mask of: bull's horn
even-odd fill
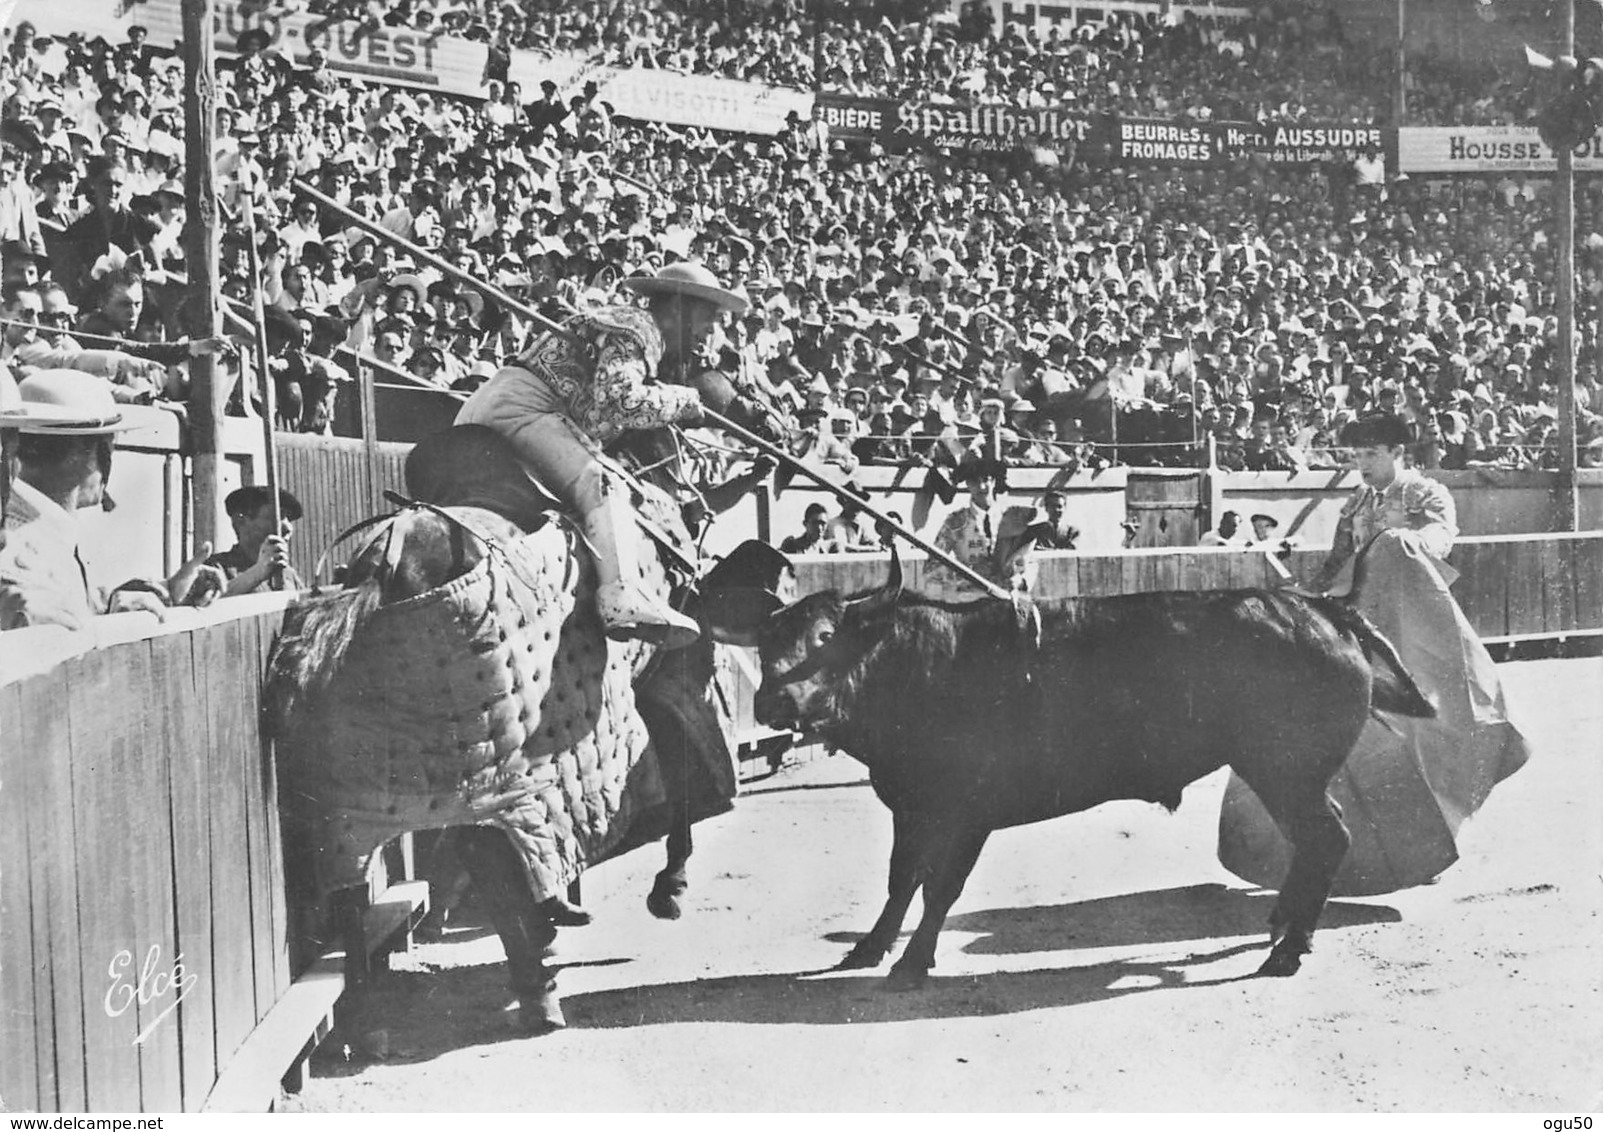
[[[903,570],[896,541],[891,539],[890,548],[891,562],[888,576],[883,588],[888,598],[893,601],[899,596],[903,587]]]
[[[901,562],[896,544],[892,542],[890,548],[891,560],[889,573],[885,582],[881,587],[846,603],[848,609],[861,615],[876,612],[881,609],[894,605],[900,596],[903,588],[903,574]]]

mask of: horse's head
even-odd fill
[[[282,723],[293,711],[298,700],[320,694],[338,670],[359,630],[379,607],[422,595],[472,571],[485,556],[487,539],[514,540],[524,533],[518,525],[493,511],[476,507],[439,508],[414,504],[403,508],[399,513],[367,524],[373,531],[344,569],[344,587],[332,593],[317,595],[293,607],[269,670],[275,717]]]

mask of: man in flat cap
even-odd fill
[[[278,588],[295,591],[306,587],[289,563],[289,543],[293,536],[294,524],[302,518],[303,508],[298,498],[280,488],[278,514],[275,522],[272,492],[267,486],[256,485],[236,489],[224,499],[224,508],[236,535],[236,545],[231,549],[207,558],[207,565],[217,567],[227,579],[221,595],[232,596]]]

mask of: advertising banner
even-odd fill
[[[1247,18],[1252,12],[1247,7],[1151,2],[1147,0],[1064,0],[1058,3],[1030,2],[1023,0],[989,0],[994,28],[998,33],[1009,24],[1018,24],[1044,35],[1056,26],[1066,31],[1083,24],[1105,22],[1111,13],[1126,13],[1143,17],[1166,17],[1172,24],[1180,24],[1188,13],[1202,19],[1234,21]]]
[[[618,115],[649,121],[764,135],[776,135],[784,129],[787,113],[794,112],[804,120],[811,116],[814,95],[807,92],[718,77],[689,75],[655,69],[638,68],[627,70],[609,70],[604,80],[598,80],[601,100],[610,102]]]
[[[1550,175],[1556,173],[1556,155],[1541,140],[1535,127],[1519,126],[1476,126],[1472,127],[1404,127],[1397,130],[1397,158],[1399,171],[1407,173],[1465,173],[1522,172]],[[1590,143],[1575,154],[1575,170],[1591,172],[1603,171],[1603,137],[1595,136]]]
[[[1254,154],[1277,164],[1301,165],[1348,159],[1371,147],[1385,149],[1387,131],[1377,127],[1324,124],[1278,125],[1261,123],[1199,122],[1121,118],[1109,132],[1111,143],[1110,159],[1119,162],[1195,166],[1235,161]]]
[[[553,81],[564,99],[579,93],[587,81],[597,83],[599,100],[609,102],[618,115],[640,120],[773,136],[783,129],[787,113],[794,111],[804,120],[812,116],[812,93],[739,80],[644,68],[624,69],[603,65],[580,54],[546,55],[530,52],[516,52],[508,69],[508,78],[521,84],[525,98],[539,97],[542,82]]]
[[[1273,125],[1262,123],[1227,123],[1215,123],[1213,128],[1222,136],[1221,149],[1226,159],[1249,153],[1264,156],[1272,163],[1294,165],[1317,164],[1339,160],[1348,160],[1370,148],[1386,150],[1388,130],[1381,127],[1322,124]]]
[[[901,101],[822,93],[816,97],[815,115],[829,127],[831,137],[878,141],[888,152],[943,147],[973,150],[1003,151],[1033,148],[1073,152],[1089,133],[1092,117],[1064,107],[1022,108],[1001,104],[959,105]]]
[[[313,49],[322,50],[330,70],[347,77],[482,98],[487,54],[486,44],[398,27],[365,27],[353,22],[333,22],[320,17],[263,4],[256,0],[216,0],[214,11],[218,53],[232,55],[240,34],[257,27],[267,34],[270,46],[302,66]],[[84,3],[63,3],[59,0],[19,0],[14,19],[31,21],[41,35],[101,35],[114,44],[126,40],[129,26],[144,25],[152,46],[176,46],[181,40],[180,0],[151,0],[135,5],[115,0],[90,0]]]

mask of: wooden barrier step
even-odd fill
[[[328,950],[299,977],[250,1034],[216,1082],[200,1111],[207,1112],[266,1112],[276,1104],[283,1079],[293,1075],[332,1029],[335,1006],[350,984],[346,951]],[[419,880],[390,885],[363,913],[365,952],[361,965],[367,969],[373,956],[383,954],[391,940],[403,932],[410,932],[429,911],[429,883]]]

